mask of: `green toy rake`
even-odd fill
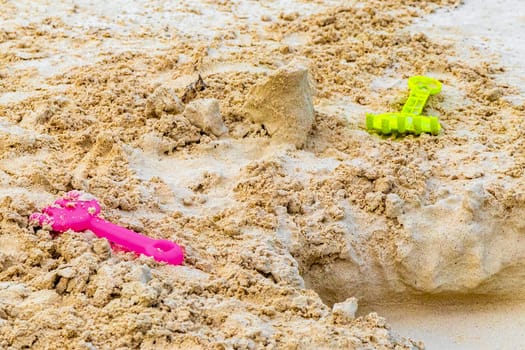
[[[366,125],[367,129],[383,134],[400,133],[412,133],[416,135],[426,132],[437,136],[442,128],[437,117],[429,116],[422,116],[421,114],[430,95],[438,94],[441,90],[442,86],[438,80],[423,76],[414,76],[408,79],[408,86],[410,90],[410,94],[401,112],[377,114],[366,113]]]

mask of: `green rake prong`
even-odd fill
[[[441,128],[437,117],[431,116],[418,116],[406,113],[399,112],[397,113],[387,113],[375,115],[371,114],[366,114],[367,124],[367,129],[376,131],[382,134],[389,134],[396,133],[400,134],[411,133],[419,136],[422,133],[429,133],[433,135],[439,135]]]

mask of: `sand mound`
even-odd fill
[[[263,125],[273,139],[279,142],[293,144],[299,148],[303,146],[311,129],[314,117],[314,112],[312,98],[312,89],[310,85],[309,76],[307,68],[298,64],[290,64],[274,72],[263,81],[252,88],[243,107],[243,111],[253,121]]]

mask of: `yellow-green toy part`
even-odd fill
[[[404,113],[408,113],[417,115],[421,114],[423,110],[430,95],[434,95],[440,92],[442,87],[441,83],[435,79],[423,76],[414,76],[408,79],[408,86],[410,90],[410,94],[408,99],[403,107],[402,112]]]
[[[408,79],[408,86],[410,90],[410,94],[401,112],[397,113],[387,113],[375,115],[373,114],[366,114],[366,125],[368,130],[373,130],[379,133],[386,134],[397,133],[401,134],[408,133],[412,133],[418,135],[424,132],[438,135],[441,129],[439,121],[437,117],[427,116],[420,116],[430,95],[438,94],[442,90],[442,85],[438,80],[423,76],[414,76]]]
[[[377,115],[371,114],[366,114],[366,125],[368,130],[374,130],[382,134],[388,134],[397,133],[401,134],[408,133],[412,133],[419,136],[422,132],[434,134],[432,135],[438,135],[441,130],[441,126],[437,117],[429,116],[423,116],[399,112],[400,113],[386,113]]]
[[[410,90],[416,92],[416,91],[421,92],[428,92],[428,94],[433,95],[437,94],[441,92],[442,86],[441,82],[433,78],[428,77],[424,76],[413,76],[408,79],[408,86]]]

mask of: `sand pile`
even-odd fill
[[[460,59],[454,46],[405,29],[414,19],[443,7],[454,7],[455,1],[370,1],[339,7],[290,1],[283,9],[235,3],[185,2],[138,2],[119,18],[111,4],[56,6],[51,14],[26,2],[2,4],[0,38],[0,132],[0,348],[169,349],[321,349],[421,349],[424,344],[397,335],[378,314],[360,315],[358,306],[382,300],[453,296],[523,294],[523,248],[520,238],[524,208],[523,153],[524,106],[504,99],[514,90],[496,79],[501,70],[492,62]],[[151,259],[113,251],[107,242],[88,233],[66,233],[53,238],[47,230],[29,225],[28,215],[71,189],[87,191],[101,200],[106,219],[153,237],[173,240],[186,248],[185,266],[160,265]],[[438,136],[379,137],[362,130],[364,112],[396,111],[406,98],[406,77],[428,73],[444,82],[443,93],[430,99],[426,113],[440,116],[444,132]]]
[[[280,69],[268,77],[265,81],[255,85],[249,93],[246,102],[243,107],[243,113],[251,120],[257,123],[262,124],[272,138],[280,142],[292,144],[299,148],[303,146],[311,129],[314,117],[314,111],[312,99],[312,89],[310,85],[307,68],[299,65],[293,64]]]

